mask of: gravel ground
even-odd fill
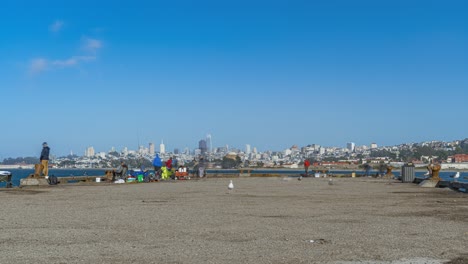
[[[235,189],[231,193],[226,189],[230,179],[214,179],[141,184],[117,184],[71,185],[40,188],[1,190],[2,212],[0,216],[0,263],[338,263],[342,264],[367,263],[397,264],[410,263],[468,263],[468,195],[445,189],[424,189],[412,184],[403,184],[384,180],[353,178],[335,179],[331,186],[327,179],[306,178],[302,180],[279,178],[234,178]]]

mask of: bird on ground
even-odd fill
[[[228,190],[233,190],[234,189],[234,185],[231,179],[230,182],[228,186]]]

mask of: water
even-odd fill
[[[71,176],[80,176],[87,175],[94,176],[105,175],[105,169],[49,169],[49,175],[53,175],[58,177]],[[267,173],[278,174],[288,176],[298,176],[305,171],[301,169],[293,170],[273,170],[259,169],[257,170],[252,170],[252,175],[259,174],[269,174]],[[21,179],[26,177],[35,172],[34,170],[22,169],[12,169],[10,170],[6,170],[12,172],[12,181],[14,186],[19,186],[20,180]],[[231,169],[233,170],[207,170],[207,174],[213,173],[234,174],[238,174],[239,170]],[[456,173],[452,172],[448,172],[442,171],[439,176],[444,180],[449,181],[453,181],[453,178],[449,178]],[[461,172],[460,175],[459,182],[464,182],[468,183],[468,172]],[[332,170],[331,173],[334,174],[351,174],[353,171],[348,171]],[[416,171],[414,175],[418,178],[424,178],[425,171]],[[400,171],[396,170],[393,172],[396,177],[400,177]],[[365,174],[365,171],[354,171],[359,175]],[[375,175],[378,171],[371,171],[370,175]],[[0,187],[4,187],[6,183],[0,183]],[[309,172],[311,175],[313,171],[310,170]],[[463,178],[467,176],[467,179]]]
[[[251,174],[255,175],[256,174],[276,174],[292,176],[300,176],[300,174],[304,174],[304,169],[289,169],[291,170],[283,169],[276,170],[272,169],[254,169],[256,170],[251,170]],[[349,175],[353,172],[356,172],[357,175],[365,175],[365,171],[361,170],[350,171],[350,170],[345,171],[341,170],[332,170],[329,172],[336,175],[338,174],[345,175]],[[233,174],[239,173],[239,170],[232,169],[228,170],[224,170],[218,169],[220,170],[207,170],[208,173]],[[439,175],[443,180],[448,181],[453,181],[453,178],[449,178],[455,174],[455,172],[445,171],[441,171]],[[468,179],[464,179],[464,177],[468,177],[468,172],[461,172],[458,181],[461,182],[468,182]],[[427,171],[416,171],[415,174],[416,178],[424,178]],[[396,177],[400,177],[401,172],[397,169],[392,172]],[[370,175],[375,175],[379,171],[374,170],[370,170]],[[309,169],[309,175],[313,175],[314,171]],[[245,173],[248,170],[244,170]]]
[[[81,176],[85,175],[94,176],[105,175],[105,169],[49,169],[49,175],[53,175],[58,177],[73,176]],[[34,170],[30,169],[9,169],[5,171],[8,171],[12,173],[12,182],[14,186],[19,186],[21,179],[25,178],[34,173]],[[4,187],[6,183],[0,183],[0,187]]]

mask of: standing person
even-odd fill
[[[304,162],[305,175],[307,176],[308,175],[308,171],[310,166],[310,162],[307,158]]]
[[[203,157],[201,157],[198,164],[198,171],[199,177],[204,177],[205,175],[205,163]]]
[[[153,161],[153,165],[155,172],[155,176],[158,181],[161,177],[161,173],[162,161],[158,154],[156,154],[156,156]]]
[[[172,167],[177,168],[178,168],[178,161],[175,156],[172,158]]]
[[[43,146],[40,157],[40,161],[43,166],[43,171],[41,172],[45,175],[43,176],[48,176],[48,169],[49,157],[50,149],[48,146],[47,142],[43,142]]]
[[[365,170],[365,175],[368,177],[370,177],[370,173],[372,168],[367,162],[364,166]]]
[[[166,166],[168,170],[171,170],[172,168],[172,157],[170,157],[166,162]]]
[[[385,163],[382,161],[379,167],[379,176],[382,177],[385,175],[386,167]]]
[[[115,179],[113,180],[118,180],[122,179],[125,180],[127,176],[128,168],[128,167],[122,159],[120,166],[114,171]]]

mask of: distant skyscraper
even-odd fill
[[[165,153],[165,146],[163,142],[163,141],[162,139],[160,146],[160,153],[163,154]]]
[[[212,137],[211,134],[208,134],[206,137],[206,141],[207,151],[210,153],[214,152],[213,151],[212,141]]]
[[[146,151],[145,150],[144,146],[139,146],[138,153],[141,154],[145,154]]]
[[[201,154],[205,154],[207,151],[207,142],[204,140],[200,140],[199,143],[199,148],[201,152]]]
[[[201,150],[199,149],[195,149],[194,151],[194,155],[197,156],[202,154]]]
[[[176,155],[180,153],[178,152],[180,152],[178,148],[175,148],[174,150],[174,154],[176,154]]]
[[[85,156],[88,157],[93,157],[95,154],[94,148],[91,146],[87,148],[85,152]]]
[[[246,154],[250,154],[251,152],[251,146],[248,144],[246,144]]]
[[[257,153],[257,148],[255,146],[253,149],[253,153],[257,154],[255,153]]]
[[[355,150],[355,144],[354,142],[351,142],[347,143],[347,148],[350,152],[354,152]]]
[[[319,154],[321,154],[321,155],[325,154],[326,151],[325,148],[321,147],[319,149]]]
[[[149,155],[154,155],[155,153],[155,147],[154,143],[149,143]]]

